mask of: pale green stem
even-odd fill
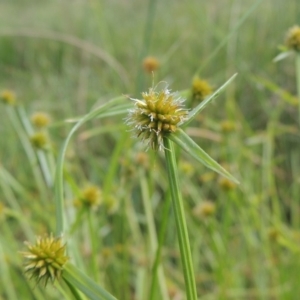
[[[26,154],[28,158],[34,177],[42,199],[44,201],[46,201],[47,196],[46,195],[45,185],[41,179],[41,173],[36,163],[36,157],[35,153],[25,132],[21,124],[14,108],[9,106],[8,108],[7,106],[7,113],[10,118],[12,124],[18,136]]]
[[[132,203],[131,199],[126,198],[125,203],[125,212],[128,222],[134,246],[138,248],[138,245],[143,244],[143,235],[139,226],[139,221],[136,212]],[[134,285],[135,287],[136,295],[136,299],[143,299],[144,291],[144,287],[145,279],[147,275],[146,272],[146,268],[142,264],[137,267],[136,274],[136,280]],[[129,187],[124,180],[121,180],[121,187],[123,188],[125,196],[130,194],[131,187]]]
[[[297,52],[296,55],[296,72],[297,88],[298,104],[298,110],[299,124],[300,126],[300,52]]]
[[[95,234],[94,226],[92,218],[92,214],[90,210],[87,212],[88,216],[88,225],[90,237],[91,249],[92,253],[91,255],[93,276],[94,280],[96,280],[98,283],[99,277],[97,255],[98,257],[98,251],[97,242],[98,240]]]
[[[140,62],[146,56],[150,46],[151,42],[151,38],[153,30],[153,27],[156,10],[156,6],[157,0],[149,0],[148,5],[146,21],[144,35],[143,44],[142,49],[140,53]],[[138,73],[136,81],[136,86],[137,92],[139,92],[143,86],[144,76],[142,72],[141,67]]]
[[[180,250],[181,259],[183,267],[183,271],[186,289],[187,300],[196,300],[197,298],[196,284],[195,282],[193,266],[190,247],[186,222],[184,210],[181,193],[180,193],[178,176],[176,160],[175,155],[175,150],[172,142],[166,137],[164,137],[164,142],[166,162],[171,194],[172,198],[174,212],[178,239]]]
[[[168,221],[169,212],[171,203],[171,198],[169,194],[169,192],[166,197],[166,199],[164,199],[164,203],[162,215],[160,229],[159,234],[158,245],[155,258],[153,265],[152,272],[152,281],[150,287],[150,293],[149,300],[154,300],[156,295],[157,277],[157,272],[158,268],[160,265],[161,254],[163,243],[165,238]]]
[[[11,276],[10,271],[10,267],[7,263],[5,256],[4,250],[2,249],[2,245],[0,242],[0,278],[3,285],[3,289],[5,292],[8,298],[12,300],[17,300],[18,298],[14,285],[14,281]]]
[[[122,96],[111,100],[100,107],[92,111],[83,117],[74,125],[66,139],[63,145],[58,158],[56,167],[55,182],[55,199],[56,221],[56,235],[61,235],[64,231],[65,224],[64,205],[64,162],[65,156],[67,149],[67,147],[73,135],[78,129],[81,125],[90,120],[98,116],[99,116],[113,106],[117,104],[126,99],[124,96]]]
[[[44,150],[36,150],[36,155],[45,181],[47,186],[50,187],[53,185],[53,178],[50,170],[48,164]],[[34,135],[34,130],[32,127],[27,115],[25,111],[22,107],[17,107],[17,111],[21,121],[26,133],[28,134],[28,140],[33,133]]]
[[[157,249],[158,245],[154,219],[153,213],[151,205],[151,201],[149,193],[149,191],[147,183],[145,176],[143,172],[139,172],[140,184],[142,194],[142,198],[145,211],[147,226],[149,234],[150,245],[151,251],[151,263],[154,261],[155,257],[155,253]],[[164,274],[163,269],[161,265],[158,260],[158,265],[156,269],[160,287],[162,298],[159,299],[169,299],[166,283],[166,280]],[[151,275],[156,277],[156,274]]]
[[[64,267],[62,274],[63,279],[68,282],[69,286],[73,286],[75,288],[79,290],[83,293],[91,300],[117,300],[116,298],[103,288],[97,284],[86,275],[80,270],[73,265],[69,263],[67,263]]]

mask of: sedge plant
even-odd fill
[[[72,258],[67,255],[68,235],[70,228],[66,215],[64,201],[64,161],[67,147],[71,138],[80,126],[91,119],[114,115],[125,114],[129,109],[129,114],[126,122],[131,126],[138,136],[144,140],[151,149],[164,151],[171,195],[183,268],[187,300],[197,300],[197,293],[190,247],[182,197],[180,190],[176,161],[174,144],[179,146],[199,161],[211,169],[231,180],[237,182],[237,180],[215,161],[190,138],[183,130],[207,104],[217,97],[222,90],[235,78],[235,74],[222,86],[200,103],[197,107],[190,111],[183,107],[183,99],[179,94],[171,93],[166,87],[158,92],[152,86],[148,93],[143,93],[143,100],[134,99],[134,106],[124,103],[128,98],[123,96],[113,99],[79,119],[68,135],[62,148],[57,162],[54,186],[55,190],[56,230],[55,234],[39,238],[35,244],[27,243],[28,251],[23,253],[25,260],[25,269],[33,278],[46,284],[49,280],[54,282],[61,278],[76,299],[81,299],[81,292],[90,299],[98,299],[111,300],[116,298],[86,275],[72,262]]]
[[[127,120],[128,125],[131,126],[137,137],[139,137],[146,143],[147,147],[156,150],[164,151],[167,171],[172,200],[181,258],[186,289],[186,295],[188,300],[197,300],[197,292],[190,246],[182,196],[180,190],[175,151],[174,143],[213,170],[233,181],[237,182],[237,180],[215,161],[203,150],[183,131],[183,127],[192,121],[198,113],[228,85],[236,75],[234,75],[219,89],[190,112],[183,106],[184,99],[179,94],[170,92],[166,87],[157,92],[157,87],[150,88],[149,91],[142,94],[143,100],[132,99],[135,104],[134,108],[129,110],[129,114]]]

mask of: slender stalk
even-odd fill
[[[64,164],[65,154],[67,150],[67,147],[73,135],[78,129],[81,125],[90,120],[96,117],[99,117],[102,113],[106,111],[113,106],[118,104],[127,98],[123,96],[113,99],[99,107],[95,109],[86,115],[81,118],[73,127],[65,140],[61,150],[57,161],[55,177],[55,199],[56,221],[56,235],[61,235],[64,231],[65,224],[64,205]]]
[[[170,193],[168,193],[164,202],[163,210],[162,215],[162,221],[160,227],[158,243],[158,245],[152,269],[152,276],[150,288],[150,293],[149,300],[154,300],[156,295],[156,288],[158,281],[157,271],[160,265],[161,254],[162,250],[163,243],[165,239],[166,231],[168,222],[168,218],[171,202],[171,198],[169,194]]]
[[[40,166],[41,172],[48,187],[52,187],[53,183],[53,177],[49,168],[48,162],[47,161],[45,152],[40,150],[35,150],[36,155],[38,162]],[[17,110],[18,115],[20,119],[24,129],[27,135],[29,141],[29,138],[34,132],[27,115],[23,107],[20,106],[16,108]]]
[[[4,248],[3,250],[2,245],[0,242],[0,257],[1,269],[0,267],[1,272],[0,277],[3,284],[3,288],[7,296],[12,300],[17,300],[18,298],[15,288],[14,283],[14,281],[11,276],[9,269],[9,265],[8,265],[6,260],[5,257]]]
[[[88,225],[90,237],[91,248],[92,252],[91,257],[92,265],[92,269],[95,282],[96,281],[100,280],[99,279],[97,255],[98,255],[98,251],[97,242],[98,240],[95,234],[94,226],[92,218],[92,214],[91,211],[89,211],[87,212],[88,218],[87,216],[88,221]]]
[[[296,55],[296,74],[297,86],[297,90],[298,102],[299,100],[298,105],[298,110],[299,124],[300,127],[300,52],[297,52]]]
[[[31,145],[27,135],[20,122],[16,111],[13,107],[7,107],[7,113],[16,132],[18,136],[26,154],[32,170],[34,178],[41,196],[42,200],[46,203],[47,198],[45,185],[42,179],[40,170],[39,169],[36,163],[36,156],[34,151]]]
[[[148,5],[147,14],[144,32],[142,49],[141,49],[139,61],[140,59],[140,61],[146,56],[150,46],[153,29],[154,20],[156,11],[156,6],[157,0],[149,0]],[[140,69],[137,75],[136,82],[136,88],[137,92],[139,92],[143,86],[144,78],[143,74],[141,69]]]
[[[139,173],[141,191],[142,193],[142,197],[145,213],[148,231],[149,233],[149,237],[151,252],[150,254],[151,258],[151,264],[154,260],[156,263],[155,273],[152,273],[152,276],[158,277],[159,284],[161,293],[161,299],[169,299],[166,283],[166,280],[160,260],[155,260],[155,254],[157,250],[158,246],[157,237],[153,213],[151,205],[151,201],[148,187],[144,172],[141,170]]]
[[[177,167],[174,148],[173,143],[165,136],[163,142],[164,142],[167,170],[169,181],[173,205],[174,212],[177,231],[178,240],[180,249],[180,253],[183,267],[184,278],[186,287],[187,300],[197,300],[197,295],[196,286],[192,261],[190,246],[188,235],[184,210],[182,199],[179,187],[179,183],[177,173]]]

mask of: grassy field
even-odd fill
[[[289,28],[300,22],[300,6],[297,0],[154,1],[38,0],[0,0],[0,92],[11,89],[16,95],[16,105],[0,105],[0,299],[115,299],[86,296],[83,290],[61,278],[45,287],[24,275],[24,241],[34,244],[37,237],[56,235],[61,227],[70,263],[119,300],[177,300],[186,299],[186,283],[184,278],[166,162],[163,151],[146,150],[146,146],[134,137],[126,123],[127,109],[132,103],[126,96],[141,99],[141,93],[162,81],[173,91],[179,91],[185,96],[187,109],[191,109],[199,104],[190,96],[194,76],[200,76],[216,90],[237,72],[235,80],[189,124],[185,131],[199,146],[241,182],[237,184],[207,168],[181,149],[176,147],[179,180],[188,231],[198,299],[209,300],[243,299],[248,300],[300,300],[300,144],[296,65],[296,53],[276,63],[272,60],[280,53]],[[84,123],[69,141],[63,161],[60,154],[70,130],[81,117],[120,95],[125,99],[119,110],[112,108]],[[34,126],[31,115],[41,111],[51,117],[49,126],[42,129]],[[155,57],[160,65],[153,75],[143,69],[143,60],[149,56]],[[60,226],[58,211],[63,215],[64,227]],[[60,181],[54,171],[60,168],[62,176]],[[63,203],[58,201],[59,192],[63,192]]]

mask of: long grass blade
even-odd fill
[[[235,183],[239,183],[240,182],[214,160],[201,148],[181,129],[179,128],[176,132],[169,135],[167,137],[178,145],[191,155],[196,159],[207,167],[213,170],[219,174],[235,182]]]

